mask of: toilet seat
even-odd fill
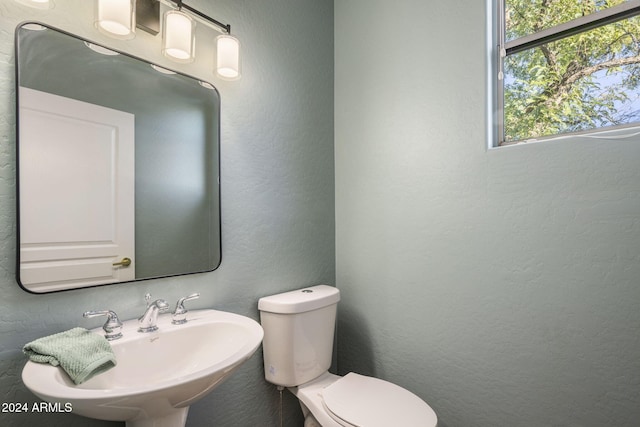
[[[344,426],[351,427],[386,427],[396,425],[400,425],[404,427],[435,427],[437,423],[437,416],[430,406],[417,396],[405,389],[387,381],[354,373],[350,373],[321,390],[321,395],[323,406],[329,415],[337,422]]]

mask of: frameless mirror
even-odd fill
[[[16,28],[17,110],[18,234],[17,281],[28,292],[41,293],[116,283],[216,270],[221,261],[219,169],[219,94],[211,84],[164,69],[134,57],[110,50],[46,25],[29,23]]]

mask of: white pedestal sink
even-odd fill
[[[262,341],[263,331],[260,325],[252,319],[231,313],[214,310],[193,310],[188,313],[188,323],[181,325],[172,325],[170,315],[161,315],[158,319],[159,330],[151,333],[137,333],[138,323],[136,319],[123,322],[123,338],[111,342],[117,361],[117,366],[79,385],[75,385],[61,368],[29,361],[23,369],[22,378],[26,387],[43,400],[54,403],[71,404],[73,413],[91,418],[116,421],[126,421],[127,427],[179,427],[185,425],[189,406],[211,391],[254,354]],[[103,334],[101,327],[93,332]]]

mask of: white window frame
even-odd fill
[[[504,86],[503,81],[504,61],[507,56],[540,46],[546,43],[558,40],[609,24],[635,16],[640,15],[640,0],[634,0],[590,14],[538,32],[509,41],[505,41],[505,6],[506,0],[487,0],[487,13],[494,18],[489,29],[490,33],[488,37],[490,42],[489,51],[489,73],[491,77],[488,86],[490,93],[489,111],[493,111],[492,120],[488,136],[490,142],[489,147],[493,147],[520,144],[526,142],[570,137],[580,135],[614,131],[623,128],[638,128],[640,124],[636,123],[606,128],[598,128],[585,131],[539,137],[532,140],[504,141]]]

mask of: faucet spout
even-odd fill
[[[138,332],[152,332],[157,330],[158,328],[156,324],[158,314],[165,311],[169,309],[169,305],[166,300],[161,299],[157,299],[148,305],[145,311],[142,316],[138,319],[139,325]]]

